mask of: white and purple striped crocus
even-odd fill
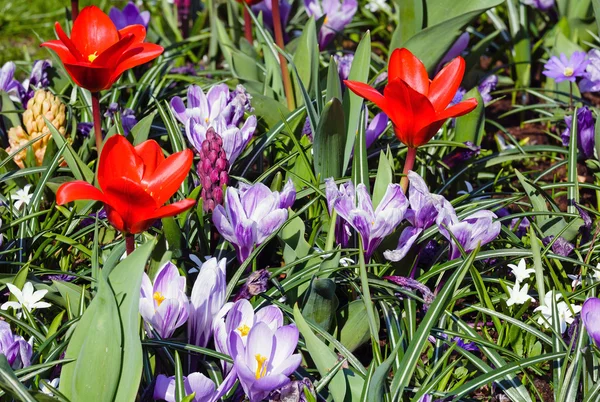
[[[225,378],[221,385],[217,388],[212,380],[201,373],[197,372],[193,372],[188,375],[183,377],[184,390],[186,396],[194,394],[192,402],[215,402],[229,391],[235,383],[235,377],[231,376]],[[167,402],[177,402],[176,395],[176,382],[174,376],[168,377],[161,374],[157,376],[153,396],[154,400],[164,400]]]
[[[171,100],[170,104],[176,118],[184,124],[186,135],[189,141],[196,150],[200,150],[208,129],[212,127],[223,140],[223,146],[230,166],[233,166],[234,162],[247,146],[253,135],[257,125],[256,116],[252,115],[245,119],[245,113],[253,111],[250,103],[251,97],[240,84],[235,91],[230,91],[226,84],[216,84],[205,94],[199,86],[193,85],[188,88],[187,95],[187,108],[180,97],[175,97]]]
[[[350,198],[353,203],[354,203],[356,192],[352,181],[349,181],[344,184],[340,184],[339,190],[333,178],[329,178],[325,180],[326,186],[326,196],[329,214],[332,215],[334,210],[335,201],[342,196]],[[335,236],[336,242],[345,248],[349,245],[349,240],[352,233],[350,224],[339,216],[336,216],[335,231]]]
[[[30,366],[32,354],[32,345],[26,341],[23,337],[13,334],[9,324],[5,321],[0,321],[0,354],[5,355],[10,366],[14,369],[19,369]]]
[[[389,184],[385,194],[378,206],[374,210],[371,198],[367,191],[366,187],[361,183],[356,188],[356,196],[347,192],[338,196],[334,203],[334,207],[340,217],[350,224],[361,237],[366,259],[369,260],[376,248],[380,245],[384,238],[393,232],[403,219],[407,210],[409,204],[401,188],[398,184]]]
[[[410,170],[408,177],[410,182],[409,195],[409,199],[410,207],[407,211],[405,217],[411,225],[405,228],[400,236],[397,248],[394,250],[388,250],[384,252],[384,257],[389,260],[396,262],[404,258],[421,233],[436,222],[440,210],[445,209],[450,212],[454,213],[452,206],[443,196],[431,193],[428,188],[426,182],[416,173]]]
[[[300,354],[294,354],[298,343],[299,331],[295,325],[288,325],[273,329],[263,322],[257,322],[248,332],[246,341],[238,331],[231,332],[229,340],[229,349],[234,360],[234,370],[244,391],[251,402],[260,402],[273,391],[282,387],[290,382],[289,376],[296,370],[301,363],[302,359]]]
[[[267,306],[255,312],[250,302],[244,298],[234,303],[226,303],[218,314],[213,323],[213,327],[215,347],[218,352],[225,354],[230,355],[229,346],[229,340],[231,332],[237,332],[241,337],[245,345],[250,330],[259,322],[266,323],[271,329],[275,330],[283,325],[283,314],[279,308],[273,305]],[[230,363],[223,362],[224,371],[228,373],[232,367]]]
[[[600,347],[600,299],[593,297],[586,299],[582,307],[581,315],[584,325],[588,334],[593,340],[598,347]]]
[[[586,67],[584,78],[580,81],[579,86],[581,92],[596,92],[600,91],[600,50],[596,49],[591,49],[588,53],[588,59],[589,63]]]
[[[23,88],[20,82],[15,79],[14,76],[16,70],[16,66],[14,62],[9,61],[4,64],[0,70],[0,91],[3,91],[10,95],[11,99],[18,102],[21,102],[21,98],[20,96],[23,91]]]
[[[139,307],[140,313],[143,318],[148,335],[152,337],[152,333],[151,328],[155,330],[161,338],[170,338],[176,329],[184,325],[188,318],[188,298],[186,294],[186,280],[185,276],[180,275],[177,267],[173,264],[168,262],[161,268],[157,274],[153,285],[146,272],[143,274]]]
[[[213,321],[225,303],[227,282],[226,281],[226,259],[217,260],[213,257],[205,262],[200,268],[198,276],[192,289],[189,309],[188,332],[189,342],[198,346],[205,347],[208,343],[212,335],[212,331]]]
[[[224,206],[217,205],[213,213],[213,222],[221,235],[234,246],[240,263],[246,260],[250,255],[255,247],[263,243],[269,236],[280,228],[287,219],[288,215],[288,208],[295,199],[295,190],[292,186],[286,185],[281,193],[272,191],[261,182],[250,186],[241,184],[240,189],[232,187],[227,188]]]
[[[318,39],[320,48],[323,49],[334,39],[337,34],[343,32],[344,28],[351,22],[357,10],[358,4],[356,0],[304,0],[307,14],[311,17],[318,19],[324,17],[323,24],[319,33]]]
[[[116,7],[112,7],[109,12],[109,17],[119,31],[120,30],[131,25],[142,25],[147,30],[150,18],[150,11],[145,11],[141,12],[137,6],[133,1],[129,1],[122,10],[121,10]]]

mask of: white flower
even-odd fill
[[[50,396],[53,396],[53,392],[46,386],[46,384],[50,385],[52,388],[57,389],[58,387],[59,382],[60,378],[58,377],[49,382],[45,380],[40,381],[40,388],[39,388],[41,392]]]
[[[373,13],[377,12],[381,10],[387,12],[387,13],[391,12],[391,7],[387,4],[386,0],[370,0],[366,6],[364,7],[367,9],[371,12]]]
[[[20,189],[15,192],[12,196],[13,202],[14,200],[14,205],[15,209],[19,210],[24,205],[29,205],[30,202],[33,196],[33,194],[29,194],[29,193],[31,186],[32,185],[28,184],[22,189]]]
[[[534,312],[540,312],[540,316],[537,321],[537,323],[546,327],[553,325],[553,311],[552,305],[562,297],[560,294],[556,294],[553,302],[552,297],[552,291],[548,291],[545,296],[545,304],[536,308]],[[582,308],[581,306],[573,305],[569,306],[566,302],[562,301],[556,305],[558,313],[559,327],[562,334],[567,330],[567,324],[571,324],[574,321],[573,314],[578,314]]]
[[[512,271],[516,279],[516,283],[520,283],[530,278],[530,274],[535,272],[535,269],[526,269],[526,263],[524,258],[522,258],[517,265],[512,264],[508,264],[508,266]]]
[[[528,301],[536,301],[533,297],[529,296],[528,293],[529,284],[525,284],[522,289],[520,286],[520,282],[516,282],[513,288],[507,288],[510,296],[507,302],[507,306],[517,305],[521,305]]]
[[[568,274],[567,277],[572,280],[572,284],[571,285],[573,289],[574,289],[582,283],[582,279],[581,275],[574,275]]]
[[[26,282],[22,291],[12,284],[11,283],[7,283],[8,288],[17,300],[18,301],[10,301],[6,302],[0,306],[0,309],[5,310],[11,307],[16,310],[25,309],[30,312],[36,309],[51,307],[50,303],[40,301],[46,294],[48,290],[39,290],[34,292],[34,288],[31,282]],[[21,314],[19,311],[17,318],[21,318]]]
[[[600,281],[600,263],[598,263],[596,267],[596,268],[593,269],[594,272],[592,276],[595,281]]]

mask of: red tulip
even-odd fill
[[[62,205],[75,200],[95,200],[103,202],[109,222],[117,229],[125,233],[134,234],[146,231],[157,219],[176,215],[192,207],[196,201],[192,199],[185,199],[163,207],[163,205],[177,190],[186,177],[192,164],[193,154],[189,149],[171,155],[166,159],[159,145],[153,140],[148,140],[134,147],[121,135],[114,135],[106,141],[100,157],[97,176],[100,189],[84,181],[74,181],[63,184],[57,191],[56,198],[58,204]]]
[[[62,61],[67,71],[77,85],[94,92],[110,88],[124,71],[152,60],[160,55],[164,49],[156,44],[144,43],[146,31],[142,25],[132,25],[118,30],[108,16],[95,6],[89,6],[82,9],[73,25],[70,39],[65,33],[57,21],[55,27],[59,39],[46,42],[41,45],[54,50]]]
[[[448,118],[461,116],[470,112],[477,106],[477,99],[471,98],[448,108],[459,87],[463,77],[465,68],[465,63],[462,57],[455,58],[438,73],[433,80],[429,80],[426,69],[422,62],[407,49],[403,48],[393,52],[388,65],[388,84],[385,88],[383,95],[375,89],[364,83],[352,81],[345,81],[348,88],[358,95],[375,103],[392,121],[397,138],[410,148],[416,148],[428,142],[436,133]]]

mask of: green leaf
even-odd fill
[[[373,207],[376,208],[384,196],[389,184],[393,183],[394,172],[393,165],[393,158],[388,147],[387,154],[382,151],[380,152],[379,165],[378,163],[377,173],[374,185],[372,201],[373,199]]]
[[[328,69],[327,80],[326,97],[325,101],[328,102],[334,98],[337,98],[338,100],[342,100],[342,91],[340,77],[338,71],[338,67],[333,56],[330,57],[330,61]]]
[[[181,360],[180,361],[179,353],[175,350],[175,401],[182,401],[185,397],[185,390]]]
[[[148,139],[149,133],[152,126],[152,123],[155,117],[157,112],[156,111],[141,119],[131,130],[131,134],[134,140],[133,143],[134,146],[138,145]]]
[[[65,161],[70,169],[75,179],[85,181],[89,183],[92,183],[94,179],[94,172],[84,163],[66,140],[54,126],[51,122],[44,118],[44,120],[51,133],[53,139],[59,149],[66,146],[66,150],[63,154]]]
[[[475,98],[477,101],[477,107],[471,112],[456,119],[455,136],[454,141],[463,143],[469,141],[479,146],[483,138],[485,118],[485,104],[476,86],[466,93],[463,99]]]
[[[335,295],[336,287],[335,283],[332,279],[326,278],[321,279],[314,277],[311,281],[310,287],[302,311],[303,317],[311,321],[322,328],[327,332],[331,328],[339,302],[337,296]]]
[[[122,362],[119,383],[115,399],[117,401],[132,401],[136,399],[142,372],[142,349],[139,331],[140,326],[139,301],[142,277],[146,263],[155,244],[155,241],[149,241],[137,249],[113,269],[109,276],[109,281],[118,305],[119,313],[122,325],[123,341],[121,348],[122,352]]]
[[[305,103],[297,80],[301,80],[304,86],[315,96],[314,90],[309,90],[314,89],[318,76],[313,78],[314,64],[319,64],[319,48],[317,38],[317,32],[314,18],[311,17],[304,28],[298,41],[296,50],[293,56],[293,63],[296,67],[297,73],[294,77],[296,105],[301,106]]]
[[[12,280],[12,284],[19,289],[22,290],[27,280],[27,278],[29,271],[29,265],[24,265],[18,272]],[[17,301],[16,296],[11,293],[10,292],[9,299],[11,301]]]
[[[340,341],[348,350],[352,352],[370,340],[370,329],[368,316],[365,304],[362,300],[354,300],[344,307],[344,309],[340,312],[341,316],[340,323],[341,328],[339,336]],[[377,331],[379,331],[380,322],[376,319],[375,324]]]
[[[399,342],[386,360],[376,367],[372,376],[368,387],[365,401],[382,402],[386,383],[386,378],[388,377],[389,371],[403,343]]]
[[[390,49],[401,48],[406,41],[422,30],[424,23],[424,0],[394,0],[397,4],[399,17],[396,28],[394,31],[390,45]]]
[[[0,90],[0,119],[7,120],[10,124],[5,125],[7,129],[13,127],[17,127],[21,125],[19,114],[14,104],[10,98],[9,94],[4,91]]]
[[[74,317],[79,316],[82,288],[74,284],[66,282],[52,280],[53,284],[61,295],[65,302],[65,307],[68,299]]]
[[[599,32],[600,34],[600,0],[591,0],[595,17],[595,20],[597,28],[597,32]]]
[[[370,187],[368,162],[366,144],[366,118],[367,112],[365,108],[360,114],[359,124],[355,141],[353,162],[352,171],[352,179],[355,186],[361,183],[365,185],[367,192],[370,192]]]
[[[344,154],[346,135],[343,106],[339,99],[334,98],[326,104],[322,114],[314,137],[313,150],[313,156],[315,171],[320,178],[321,182],[330,177],[336,178],[343,176],[342,166]]]
[[[12,394],[18,400],[28,402],[36,402],[36,399],[30,395],[27,389],[19,380],[10,366],[5,355],[0,353],[0,388]]]

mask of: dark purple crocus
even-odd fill
[[[387,280],[394,283],[404,289],[410,291],[418,291],[422,294],[426,307],[434,301],[435,296],[427,286],[416,280],[408,277],[398,276],[387,276],[383,278]]]
[[[206,133],[206,138],[203,142],[199,151],[200,160],[197,167],[197,171],[199,176],[202,187],[201,196],[203,200],[203,208],[205,212],[212,212],[216,205],[223,205],[223,196],[224,186],[229,185],[229,174],[228,176],[229,165],[221,137],[220,137],[211,126]]]
[[[81,136],[85,138],[88,138],[93,128],[93,123],[89,122],[79,122],[81,123],[77,123],[76,133]]]
[[[592,111],[585,106],[577,109],[577,143],[579,151],[585,159],[590,159],[594,157],[595,143],[595,123]],[[564,146],[569,146],[570,137],[572,126],[572,115],[568,115],[564,118],[567,128],[561,133],[561,138]]]
[[[586,299],[583,305],[581,313],[581,317],[583,321],[585,327],[588,334],[593,340],[598,347],[600,347],[600,299],[593,297]]]
[[[268,27],[271,32],[273,32],[272,0],[264,0],[254,5],[251,8],[255,15],[257,15],[262,12],[263,23]],[[285,28],[288,24],[291,10],[292,6],[288,0],[279,0],[280,13],[281,25],[283,29],[284,33],[284,39],[287,43]]]
[[[442,162],[450,168],[453,168],[464,163],[469,160],[476,156],[480,154],[481,147],[477,146],[471,142],[468,141],[464,143],[466,147],[458,147],[443,158]]]
[[[545,64],[543,74],[554,79],[557,83],[565,81],[575,82],[577,77],[584,77],[588,62],[586,52],[578,51],[572,54],[569,59],[564,53],[561,53],[559,57],[555,56],[552,56],[549,61]]]
[[[336,54],[333,57],[337,65],[339,75],[342,82],[348,79],[350,72],[353,60],[354,60],[354,53],[346,53],[342,55]]]
[[[14,78],[14,75],[16,70],[16,66],[14,62],[6,62],[0,70],[0,91],[3,91],[9,94],[12,100],[19,102],[21,102],[20,94],[22,91],[22,87],[21,83]]]
[[[530,226],[530,222],[528,218],[524,217],[525,218],[513,218],[510,223],[509,227],[510,229],[515,231],[515,235],[519,238],[521,238],[526,235],[528,231]]]
[[[497,86],[498,82],[498,76],[494,75],[489,75],[478,85],[478,89],[483,100],[486,104],[492,101],[491,92],[495,90]]]
[[[310,379],[306,377],[298,381],[293,381],[284,386],[283,387],[272,392],[268,399],[269,402],[308,402],[305,392],[307,391],[314,398],[311,400],[317,400],[314,386]]]
[[[367,262],[377,247],[380,245],[384,238],[391,234],[403,219],[407,210],[409,204],[399,184],[389,184],[385,194],[376,209],[373,208],[371,197],[368,193],[365,185],[361,183],[356,188],[356,195],[347,193],[341,194],[335,199],[334,208],[340,217],[350,224],[361,237]]]
[[[542,11],[546,11],[552,8],[554,5],[555,0],[522,0],[522,3],[536,8]]]
[[[119,30],[131,25],[142,25],[147,30],[150,18],[150,11],[145,11],[141,12],[134,2],[130,0],[121,11],[117,7],[112,7],[109,12],[109,16],[116,27]]]
[[[381,112],[376,115],[373,118],[369,123],[367,127],[365,132],[366,142],[366,147],[369,148],[385,131],[388,125],[389,119],[385,113]]]
[[[580,82],[579,85],[581,92],[595,92],[600,91],[600,50],[596,49],[591,49],[588,53],[588,63],[584,77]]]
[[[566,257],[574,250],[575,246],[566,240],[562,237],[557,238],[552,244],[552,251],[556,254],[561,256]],[[548,236],[544,238],[541,240],[546,247],[549,244],[554,240],[554,236]]]
[[[270,277],[270,272],[266,269],[261,269],[251,273],[246,280],[244,284],[240,289],[234,299],[234,303],[235,302],[242,299],[249,299],[259,294],[264,293],[267,289],[268,281]]]
[[[469,42],[470,36],[468,32],[465,32],[459,36],[459,37],[452,46],[447,52],[442,59],[438,65],[436,72],[441,70],[445,65],[447,63],[459,56],[467,49]]]
[[[9,363],[14,370],[30,366],[32,353],[32,346],[23,337],[13,334],[9,324],[5,321],[0,321],[0,354],[5,355]]]
[[[394,250],[386,250],[383,255],[388,260],[396,262],[404,258],[422,231],[434,224],[441,210],[445,210],[449,213],[454,213],[452,206],[443,196],[431,193],[423,179],[416,173],[410,170],[408,177],[410,182],[409,195],[410,208],[406,212],[406,218],[411,225],[404,229],[400,236],[397,248]]]
[[[352,20],[357,10],[358,5],[356,0],[304,0],[307,14],[311,17],[318,19],[324,17],[323,24],[319,33],[319,45],[322,50],[334,39],[337,34],[341,33],[344,29]]]
[[[125,108],[121,114],[121,121],[125,136],[126,135],[128,135],[131,131],[132,129],[138,122],[133,110],[128,108]]]
[[[21,103],[25,106],[34,95],[37,89],[49,87],[50,83],[48,75],[48,70],[51,66],[51,62],[48,60],[36,60],[34,64],[29,78],[25,79],[19,89],[20,91]]]

